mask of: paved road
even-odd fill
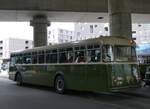
[[[132,95],[122,94],[96,94],[81,92],[69,92],[68,94],[64,95],[57,94],[51,89],[32,86],[27,85],[22,87],[16,86],[17,85],[13,82],[5,78],[0,78],[0,109],[150,109],[150,97],[145,98],[145,97]],[[149,94],[150,88],[147,88],[143,90]]]

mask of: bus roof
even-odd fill
[[[54,49],[66,47],[68,48],[74,46],[80,45],[93,44],[99,44],[108,45],[106,44],[113,45],[124,45],[128,46],[135,45],[135,42],[132,40],[124,37],[114,36],[100,36],[102,37],[88,39],[84,40],[78,41],[67,43],[58,44],[46,46],[36,47],[32,49],[24,50],[23,49],[22,53],[29,52],[34,52],[38,50],[40,51],[41,50]],[[19,53],[17,52],[13,52],[13,54]]]

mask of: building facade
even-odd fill
[[[57,44],[69,42],[73,41],[74,33],[73,31],[62,29],[56,28],[58,29],[53,29],[49,30],[48,35],[48,42],[49,46],[51,44]]]
[[[150,24],[133,24],[132,26],[133,34],[133,38],[137,39],[136,40],[136,42],[137,44],[150,43]]]
[[[0,63],[2,63],[7,60],[9,60],[10,56],[10,53],[16,51],[24,50],[27,49],[32,48],[33,42],[34,41],[22,39],[10,38],[6,38],[8,39],[4,39],[0,40],[0,60],[1,62]]]
[[[75,34],[74,40],[78,41],[76,40],[82,40],[90,38],[93,38],[101,36],[109,36],[108,23],[75,23],[75,27],[74,32],[75,30],[74,34]]]

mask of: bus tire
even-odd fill
[[[24,85],[23,84],[22,77],[20,73],[19,72],[16,76],[16,82],[18,86]]]
[[[65,90],[65,86],[64,77],[60,75],[58,75],[57,77],[56,75],[55,82],[55,88],[56,92],[60,94],[64,94]]]

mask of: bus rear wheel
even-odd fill
[[[57,93],[62,94],[64,93],[65,89],[65,84],[63,76],[57,76],[55,80],[55,88]]]
[[[23,84],[22,79],[22,77],[20,73],[19,72],[16,76],[16,82],[18,86],[21,86]]]

